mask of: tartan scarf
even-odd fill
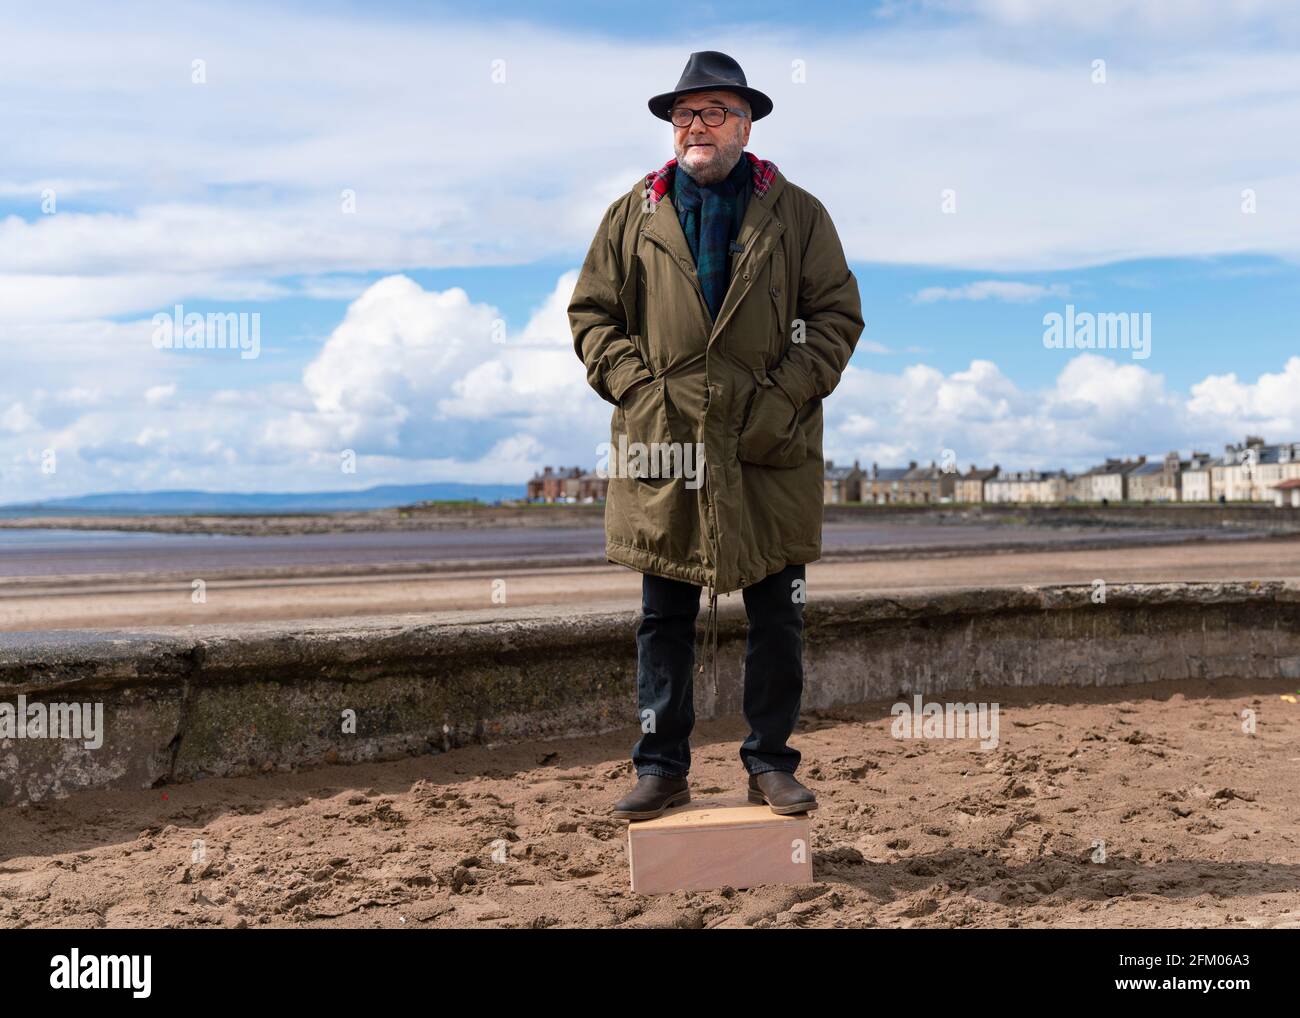
[[[731,245],[738,234],[751,174],[748,161],[739,157],[735,166],[726,178],[712,185],[700,185],[686,172],[676,172],[674,183],[674,200],[681,225],[696,264],[699,281],[712,318],[716,319],[730,281]]]
[[[730,268],[730,244],[736,238],[749,196],[763,197],[775,178],[776,165],[744,151],[731,175],[717,184],[701,187],[686,173],[676,174],[677,160],[672,158],[661,170],[646,175],[646,193],[653,206],[672,188],[680,222],[695,262],[703,293],[711,314],[716,319],[729,284]]]

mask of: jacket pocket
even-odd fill
[[[669,461],[668,447],[672,440],[667,414],[665,398],[665,381],[660,378],[648,381],[635,387],[623,397],[616,412],[616,434],[615,455],[626,455],[626,476],[649,480],[667,476],[661,466]]]
[[[627,336],[634,337],[634,344],[639,345],[639,338],[642,333],[640,318],[640,309],[641,261],[639,255],[633,254],[629,263],[624,281],[619,292],[619,298],[625,317]]]
[[[800,410],[794,406],[783,390],[766,375],[756,372],[757,388],[750,403],[737,443],[737,457],[743,462],[769,467],[788,468],[802,464],[808,457],[807,435],[800,421]]]
[[[773,354],[778,360],[782,355],[790,340],[786,300],[784,258],[780,247],[772,255],[772,267],[769,280],[769,291],[772,302],[773,314],[776,325],[776,342]]]

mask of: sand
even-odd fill
[[[1114,689],[981,691],[979,699],[1001,703],[999,746],[982,752],[974,741],[892,739],[888,702],[804,714],[794,742],[805,756],[799,774],[821,799],[813,818],[813,884],[639,896],[629,891],[625,822],[610,819],[608,809],[634,781],[628,754],[635,728],[593,738],[459,749],[442,755],[240,779],[216,779],[152,790],[84,793],[57,802],[0,810],[0,926],[667,927],[1300,927],[1300,706],[1279,699],[1295,681],[1154,683]],[[745,776],[737,756],[744,723],[733,719],[697,725],[691,786],[695,797],[742,799]],[[1258,714],[1256,735],[1241,732],[1242,710]],[[1102,840],[1107,860],[1093,861]]]
[[[505,579],[508,605],[517,606],[562,604],[576,611],[640,608],[641,574],[620,566],[605,565],[580,568],[516,568],[488,571],[469,570],[432,575],[351,576],[210,581],[205,603],[194,604],[189,581],[167,585],[124,579],[99,588],[76,580],[52,587],[0,582],[0,631],[226,623],[482,609],[493,606],[494,580]],[[1100,577],[1111,583],[1192,580],[1264,580],[1300,578],[1300,539],[1216,543],[1204,542],[1155,547],[989,554],[974,553],[937,558],[903,558],[868,561],[824,560],[809,566],[809,592],[886,591],[921,587],[935,589],[1001,584],[1089,583]]]

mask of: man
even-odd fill
[[[749,776],[748,798],[784,815],[816,808],[815,796],[794,777],[801,754],[787,744],[797,722],[802,691],[802,642],[805,564],[820,558],[823,491],[822,400],[835,388],[863,329],[859,293],[828,212],[813,196],[787,181],[774,164],[745,152],[753,122],[772,112],[772,100],[748,84],[738,62],[722,52],[692,53],[676,89],[649,99],[651,113],[673,124],[675,156],[607,208],[586,257],[568,309],[575,349],[597,394],[614,405],[610,448],[703,450],[703,483],[683,469],[610,473],[605,514],[607,559],[643,572],[643,614],[638,630],[638,703],[643,735],[631,752],[639,781],[613,809],[614,817],[645,820],[688,800],[689,737],[694,721],[692,671],[701,586],[710,587],[710,624],[716,623],[716,595],[741,589],[749,621],[742,707],[751,730],[739,753]],[[668,460],[675,467],[691,461],[685,453]]]

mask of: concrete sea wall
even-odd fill
[[[147,787],[217,776],[438,752],[469,743],[565,737],[625,728],[635,738],[635,611],[574,614],[562,609],[502,608],[486,611],[252,625],[0,634],[0,804],[31,802],[88,788]],[[812,709],[903,696],[1014,686],[1091,686],[1216,677],[1300,678],[1300,586],[1272,582],[1111,585],[1102,601],[1091,586],[995,588],[818,597],[813,590],[806,612],[804,708]],[[695,700],[699,717],[739,714],[746,621],[739,596],[719,602],[718,690],[707,675],[696,677]],[[20,700],[27,705],[102,704],[104,728],[96,749],[80,738],[3,738],[5,704],[13,720]]]

